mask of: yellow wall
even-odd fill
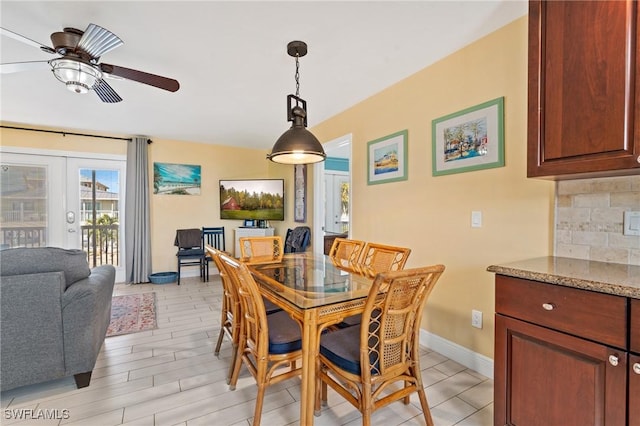
[[[550,254],[552,249],[553,183],[526,178],[527,44],[527,16],[512,23],[313,128],[313,132],[320,140],[329,141],[348,133],[352,133],[352,198],[352,238],[410,247],[412,251],[406,267],[415,267],[442,262],[447,269],[432,294],[423,317],[423,327],[433,333],[486,356],[493,357],[494,275],[485,271],[490,264]],[[505,167],[443,176],[433,177],[431,163],[431,121],[437,118],[504,95]],[[367,186],[366,161],[367,142],[404,129],[408,129],[408,181]],[[480,330],[470,327],[471,309],[481,310],[484,314],[484,328]],[[482,228],[470,228],[470,215],[475,209],[483,213]]]
[[[353,238],[412,247],[407,268],[443,262],[447,269],[432,295],[423,319],[423,328],[444,338],[489,357],[493,355],[493,275],[485,271],[490,264],[549,254],[552,250],[553,182],[526,179],[527,21],[524,17],[313,128],[313,133],[324,142],[351,133],[353,138],[352,187]],[[265,160],[265,151],[157,139],[149,135],[154,141],[150,148],[150,169],[153,162],[200,164],[202,168],[202,196],[151,195],[153,271],[175,270],[175,250],[173,240],[176,228],[224,225],[227,230],[227,248],[231,249],[233,229],[239,222],[219,220],[217,183],[219,178],[282,177],[286,179],[287,221],[272,223],[280,236],[293,225],[293,171],[291,166],[278,165]],[[505,98],[505,167],[437,177],[431,176],[431,120],[501,96]],[[408,128],[409,176],[407,181],[368,186],[366,176],[366,142]],[[2,144],[35,148],[117,153],[125,154],[125,143],[49,135],[0,129]],[[484,327],[481,331],[470,327],[471,309],[484,311]],[[308,219],[313,218],[312,168],[308,168]],[[483,228],[470,228],[470,213],[479,209],[483,214]]]

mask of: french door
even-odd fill
[[[116,267],[116,281],[124,282],[124,196],[125,158],[97,156],[78,157],[58,154],[50,151],[38,151],[33,153],[2,152],[0,174],[2,215],[0,219],[0,246],[5,247],[33,247],[54,246],[66,248],[81,249],[86,252],[91,267],[109,263]]]

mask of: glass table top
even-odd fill
[[[265,287],[277,295],[287,300],[300,308],[305,309],[362,298],[367,296],[372,283],[372,279],[343,270],[335,266],[327,256],[304,253],[285,255],[280,263],[250,265],[249,268],[259,284]]]

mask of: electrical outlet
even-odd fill
[[[471,325],[476,328],[482,329],[483,315],[484,314],[480,311],[476,310],[472,310],[471,321]]]

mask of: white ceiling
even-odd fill
[[[181,89],[174,93],[126,80],[107,80],[124,100],[116,104],[105,104],[93,93],[81,95],[70,92],[48,71],[33,71],[0,75],[0,120],[27,125],[50,126],[69,131],[102,132],[268,149],[289,126],[286,120],[286,94],[295,93],[295,60],[286,54],[286,44],[292,40],[303,40],[310,46],[308,55],[300,59],[300,96],[307,101],[309,127],[325,120],[527,13],[527,1],[297,1],[124,1],[40,2],[3,0],[0,4],[0,23],[2,27],[49,46],[51,33],[69,26],[84,30],[89,23],[100,25],[119,36],[125,44],[101,57],[100,61],[178,79]],[[0,63],[47,60],[57,57],[7,37],[0,37]]]

